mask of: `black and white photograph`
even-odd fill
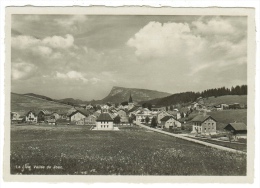
[[[188,177],[199,176],[214,177],[212,176],[245,178],[252,174],[253,157],[250,153],[254,146],[254,102],[249,103],[249,96],[253,97],[254,83],[254,72],[250,73],[249,67],[254,65],[254,59],[250,58],[249,42],[254,42],[249,34],[253,27],[249,11],[243,14],[206,14],[201,13],[192,14],[158,13],[151,11],[147,14],[133,13],[124,14],[84,13],[75,11],[71,13],[45,12],[41,11],[10,13],[10,22],[7,28],[10,38],[7,42],[9,49],[10,86],[9,91],[10,99],[7,125],[10,138],[8,172],[10,176],[38,175],[111,176],[162,176],[173,177],[184,176]]]

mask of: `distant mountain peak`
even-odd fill
[[[130,93],[134,102],[138,102],[146,100],[149,100],[157,98],[165,97],[171,95],[170,93],[156,91],[154,90],[143,89],[133,88],[128,88],[116,86],[113,86],[108,96],[103,99],[102,98],[102,102],[106,102],[119,103],[126,101],[128,101],[130,95]]]

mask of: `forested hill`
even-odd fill
[[[178,104],[192,102],[196,101],[197,98],[201,97],[205,98],[210,97],[217,97],[227,95],[247,95],[247,85],[244,85],[240,86],[232,87],[231,89],[224,87],[211,89],[205,90],[201,92],[186,92],[174,94],[166,97],[154,99],[152,100],[139,102],[142,104],[146,103],[158,106],[165,106]]]

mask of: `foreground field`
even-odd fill
[[[90,131],[88,126],[80,127],[50,127],[26,125],[22,126],[17,126],[13,125],[11,128],[11,174],[77,174],[110,175],[114,174],[129,175],[246,175],[246,157],[245,155],[226,152],[210,148],[183,140],[152,132],[137,127],[123,128],[118,131]]]

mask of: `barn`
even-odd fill
[[[246,124],[237,122],[233,123],[230,123],[224,127],[225,130],[233,135],[234,135],[235,140],[242,138],[247,138],[247,128]]]

